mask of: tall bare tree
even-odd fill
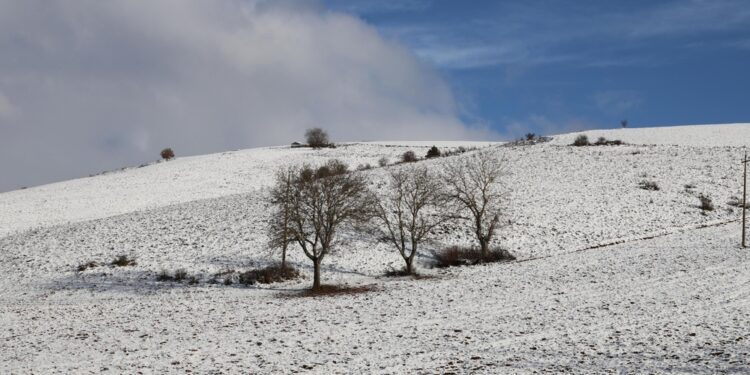
[[[377,227],[385,238],[396,247],[406,264],[405,269],[406,273],[413,274],[414,270],[413,261],[417,253],[419,244],[425,241],[429,236],[431,231],[447,219],[441,212],[444,201],[441,181],[425,167],[401,168],[393,171],[390,176],[390,184],[386,193],[379,198],[375,215],[378,223],[383,225]]]
[[[274,207],[268,229],[269,247],[273,249],[281,249],[281,253],[282,257],[281,264],[282,269],[286,268],[286,258],[288,245],[294,241],[290,228],[291,224],[292,210],[292,196],[296,177],[296,172],[295,168],[287,167],[277,171],[275,177],[275,184],[272,188],[270,194],[270,201]]]
[[[468,218],[471,222],[472,229],[479,243],[482,257],[486,258],[489,252],[489,245],[499,225],[504,195],[502,191],[501,178],[504,172],[504,161],[491,151],[482,151],[466,157],[457,158],[445,168],[444,180],[447,190],[447,197],[461,210],[469,214]]]
[[[361,173],[349,172],[347,165],[337,160],[330,160],[327,164],[316,169],[306,165],[293,171],[294,180],[291,186],[291,194],[285,198],[290,210],[289,223],[287,235],[302,248],[305,255],[313,262],[314,272],[313,290],[321,287],[321,262],[334,246],[336,235],[345,226],[365,222],[370,218],[372,203],[365,178]],[[276,190],[283,190],[278,180]],[[278,207],[281,203],[275,203]]]

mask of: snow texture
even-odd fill
[[[336,156],[355,166],[387,157],[393,162],[408,148],[423,156],[431,142],[378,142],[350,144],[323,150],[268,148],[184,158],[0,195],[0,373],[184,373],[189,370],[200,373],[531,373],[535,372],[612,373],[747,373],[750,369],[750,251],[739,248],[739,209],[726,203],[741,193],[741,146],[750,141],[750,124],[590,131],[589,138],[623,139],[628,145],[569,147],[576,134],[561,135],[546,143],[528,146],[460,143],[435,143],[443,149],[477,146],[507,161],[504,189],[509,193],[504,225],[494,245],[506,247],[520,259],[516,262],[447,269],[431,269],[431,252],[449,244],[473,244],[470,230],[454,224],[442,228],[416,259],[423,279],[381,277],[385,270],[403,266],[395,249],[355,232],[343,232],[335,252],[323,261],[323,279],[326,284],[372,285],[374,291],[358,294],[305,298],[298,295],[311,284],[311,267],[302,252],[292,247],[289,260],[303,271],[304,279],[259,287],[209,283],[216,274],[241,271],[273,262],[279,257],[266,247],[265,227],[271,211],[265,199],[274,168],[292,163],[319,163]],[[390,168],[411,168],[409,164],[364,170],[374,190],[383,189]],[[158,272],[185,269],[199,284],[155,281]],[[464,154],[418,162],[434,170]],[[136,260],[135,266],[117,267],[107,264],[122,253]],[[710,195],[716,210],[705,212],[698,207],[700,194]],[[79,272],[76,267],[92,260],[102,265]],[[641,181],[656,182],[658,191],[640,189]]]

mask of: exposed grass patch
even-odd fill
[[[655,181],[650,181],[644,180],[640,182],[639,181],[638,187],[645,190],[652,191],[657,191],[661,189]]]
[[[287,297],[323,297],[345,295],[354,295],[372,292],[378,289],[373,285],[350,286],[334,285],[323,285],[318,288],[305,290],[299,293],[293,294],[286,294]]]
[[[435,262],[434,266],[438,268],[445,268],[450,267],[474,265],[482,263],[491,263],[512,261],[516,259],[509,251],[501,248],[494,248],[489,251],[486,256],[482,256],[480,249],[468,247],[451,246],[434,253]]]
[[[742,199],[738,198],[740,197],[733,196],[731,197],[730,197],[727,203],[730,207],[731,206],[739,208],[742,208],[743,204]],[[750,202],[746,202],[745,204],[745,208],[750,208]]]
[[[132,266],[137,264],[134,258],[130,258],[126,255],[118,255],[111,263],[112,266],[119,267]]]
[[[88,269],[92,269],[100,265],[96,262],[94,261],[91,261],[81,264],[77,267],[77,271],[80,272],[82,272]]]

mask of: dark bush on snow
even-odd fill
[[[156,280],[164,282],[167,281],[175,281],[180,282],[187,279],[190,284],[197,284],[198,280],[196,276],[191,276],[188,280],[188,272],[184,269],[178,269],[173,275],[169,273],[165,270],[162,270],[157,276]]]
[[[437,147],[433,145],[428,151],[426,155],[426,158],[433,158],[442,156],[440,151]]]
[[[494,248],[490,250],[486,256],[482,256],[480,249],[467,247],[454,246],[450,246],[438,252],[433,253],[436,261],[435,266],[439,268],[473,265],[481,263],[487,263],[511,261],[517,259],[508,251],[501,248]]]
[[[94,261],[91,261],[81,264],[77,267],[77,271],[81,272],[86,270],[89,269],[94,268],[98,266],[98,263]]]
[[[657,191],[661,189],[655,181],[649,181],[643,180],[645,181],[642,181],[638,184],[639,188],[646,190],[653,191]]]
[[[132,258],[128,258],[128,256],[126,255],[119,255],[113,260],[111,264],[112,266],[121,267],[136,265],[136,261]]]
[[[575,146],[586,146],[590,145],[588,138],[586,135],[579,135],[574,141],[572,145]]]
[[[246,285],[253,285],[257,283],[264,284],[268,284],[296,279],[301,275],[299,273],[294,267],[287,265],[284,268],[279,265],[272,265],[260,269],[250,270],[239,274],[239,283]]]
[[[382,157],[378,160],[378,164],[380,167],[384,167],[387,166],[389,161],[388,158],[384,157]]]
[[[401,161],[405,163],[412,162],[416,162],[417,160],[416,154],[414,152],[410,150],[411,151],[407,151],[402,155],[401,160]]]
[[[712,201],[709,196],[700,193],[699,197],[700,203],[699,207],[705,212],[706,211],[713,211],[714,207]]]
[[[174,274],[174,280],[177,281],[181,281],[187,278],[187,274],[186,270],[182,269],[178,269]]]

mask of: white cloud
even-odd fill
[[[300,138],[306,127],[325,127],[335,140],[386,139],[472,139],[496,137],[485,129],[469,128],[459,120],[457,106],[448,84],[404,47],[381,37],[376,30],[355,17],[322,9],[314,4],[298,2],[232,0],[216,1],[182,0],[49,1],[27,0],[15,2],[0,2],[0,56],[9,57],[0,59],[0,86],[13,98],[18,114],[11,122],[0,117],[0,166],[4,173],[0,190],[75,176],[154,159],[162,147],[171,146],[180,156],[262,145],[285,144]],[[29,147],[48,150],[18,164],[9,161]]]

